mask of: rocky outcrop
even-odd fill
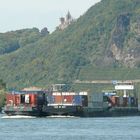
[[[125,49],[125,47],[124,42],[126,41],[126,37],[128,33],[130,30],[130,14],[128,13],[124,13],[126,14],[119,15],[117,18],[115,27],[113,33],[112,31],[110,46],[110,51],[112,55],[111,55],[115,62],[116,61],[122,63],[124,66],[129,67],[135,67],[135,53],[133,49]]]
[[[130,14],[126,13],[128,14],[123,14],[118,16],[117,19],[116,26],[112,35],[112,40],[111,45],[115,45],[117,48],[121,49],[123,46],[123,44],[125,40],[125,35],[126,37],[128,30],[129,32],[130,22]]]

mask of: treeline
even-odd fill
[[[0,111],[3,106],[4,106],[5,102],[6,88],[6,83],[2,82],[4,81],[0,79]]]
[[[33,43],[39,40],[40,38],[45,36],[49,34],[49,32],[47,28],[45,26],[40,32],[39,29],[35,28],[31,29],[25,29],[14,31],[9,32],[5,33],[1,33],[0,36],[0,55],[7,54],[15,51],[18,50],[18,49],[30,44],[31,43]]]

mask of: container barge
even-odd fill
[[[65,115],[80,116],[81,112],[82,114],[83,107],[87,106],[88,102],[87,92],[78,92],[80,93],[72,92],[53,92],[48,95],[47,96],[47,102],[48,102],[47,106],[45,106],[43,107],[43,111],[47,113],[46,115]]]
[[[97,93],[77,92],[65,92],[61,90],[41,90],[43,89],[33,90],[25,89],[21,91],[15,91],[11,92],[6,95],[6,104],[4,108],[4,112],[8,115],[24,115],[41,116],[62,115],[68,115],[84,117],[98,117],[125,116],[129,116],[140,115],[140,113],[138,109],[138,97],[134,94],[131,92],[127,92],[126,89],[122,92],[118,92],[118,89],[113,91]]]
[[[8,115],[22,115],[41,116],[60,115],[65,115],[80,116],[81,113],[84,106],[87,106],[87,92],[81,92],[77,93],[73,92],[64,92],[50,91],[39,89],[25,89],[21,91],[13,91],[6,94],[6,104],[4,108],[4,112]]]

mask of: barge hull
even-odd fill
[[[64,115],[77,116],[81,116],[82,113],[83,115],[82,107],[78,106],[68,106],[60,105],[58,106],[45,106],[47,107],[43,108],[43,112],[47,113],[46,114],[46,116],[55,115]]]

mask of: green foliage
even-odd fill
[[[134,69],[127,75],[126,73],[131,70],[125,67],[121,62],[115,61],[112,56],[108,57],[108,55],[110,48],[110,41],[112,38],[112,33],[114,32],[116,25],[117,17],[122,14],[126,13],[130,13],[130,19],[131,25],[136,24],[137,20],[136,21],[137,16],[140,12],[140,2],[137,0],[124,0],[120,2],[120,0],[102,0],[101,2],[92,7],[82,16],[73,23],[67,28],[63,31],[57,30],[48,36],[46,28],[42,29],[41,34],[37,28],[30,29],[18,30],[19,31],[5,33],[0,35],[0,77],[6,81],[8,89],[12,88],[21,88],[29,86],[40,86],[44,87],[48,84],[55,83],[70,83],[77,79],[85,80],[104,79],[132,79],[139,78],[139,68]],[[135,32],[128,30],[126,34],[121,33],[123,40],[122,45],[123,43],[122,49],[128,49],[133,39],[136,43],[132,46],[135,48],[138,46],[138,42],[135,41]]]
[[[139,76],[140,70],[139,68],[129,69],[131,68],[106,68],[108,67],[101,69],[103,68],[95,68],[91,66],[88,66],[81,70],[79,77],[80,77],[80,80],[87,80],[85,79],[92,80],[128,80],[132,79],[130,80],[140,79],[140,74]]]
[[[4,106],[5,102],[5,93],[6,85],[3,81],[3,80],[0,79],[0,108]]]
[[[32,28],[34,29],[26,29],[20,30],[13,32],[1,33],[0,36],[0,53],[1,55],[6,53],[10,53],[17,50],[21,47],[26,46],[28,44],[36,42],[40,37],[40,34],[38,29],[36,28]]]
[[[5,91],[4,90],[0,90],[0,108],[4,106],[5,102]]]

